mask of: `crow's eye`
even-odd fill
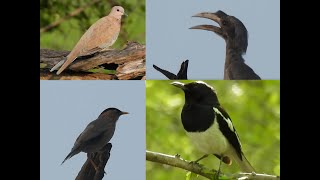
[[[223,25],[227,25],[228,24],[227,21],[223,20],[222,23]]]

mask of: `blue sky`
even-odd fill
[[[280,1],[276,0],[201,0],[203,1],[195,0],[158,0],[150,0],[146,2],[147,4],[146,16],[147,62],[147,79],[168,79],[151,66],[154,64],[171,72],[177,73],[183,60],[189,59],[188,79],[223,79],[223,73],[225,54],[225,41],[220,37],[212,32],[201,30],[192,30],[188,28],[196,25],[207,24],[218,25],[209,19],[190,17],[193,15],[202,12],[214,12],[221,10],[230,15],[235,16],[243,22],[249,33],[249,39],[247,52],[244,58],[246,63],[263,79],[280,79]]]
[[[78,173],[86,159],[86,153],[80,153],[67,160],[63,165],[59,165],[70,151],[77,137],[91,121],[95,120],[102,111],[109,107],[115,107],[130,114],[121,116],[118,121],[115,133],[111,141],[112,145],[111,156],[105,169],[107,174],[104,179],[145,179],[145,81],[135,81],[40,81],[40,179],[46,180],[69,179],[75,179]]]

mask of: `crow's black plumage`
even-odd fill
[[[258,80],[262,79],[244,62],[242,55],[246,53],[248,44],[248,33],[246,28],[242,22],[234,16],[230,16],[222,11],[220,10],[215,13],[205,12],[194,15],[193,17],[198,17],[210,19],[218,23],[220,27],[215,26],[211,25],[200,25],[189,28],[192,29],[198,29],[210,31],[214,32],[218,35],[222,37],[226,42],[226,55],[224,69],[224,79],[227,80]]]
[[[185,84],[178,82],[173,82],[171,84],[183,90],[185,95],[185,102],[181,114],[181,118],[183,126],[191,140],[192,143],[202,152],[206,155],[211,154],[216,156],[224,162],[231,165],[232,160],[235,160],[243,172],[254,172],[254,168],[250,164],[243,154],[239,138],[230,117],[220,104],[216,93],[213,87],[210,86],[204,82],[198,81],[189,83]]]
[[[187,80],[187,74],[188,64],[189,60],[188,60],[181,62],[181,66],[179,71],[177,75],[174,74],[166,70],[162,69],[155,65],[153,65],[154,68],[161,73],[167,77],[168,79],[173,80]]]

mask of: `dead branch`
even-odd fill
[[[110,152],[113,144],[109,143],[99,152],[91,154],[91,157],[98,168],[98,171],[95,170],[89,159],[88,158],[82,167],[75,180],[102,180],[102,179],[104,176],[104,169],[107,163],[110,156]]]
[[[68,71],[66,70],[58,76],[53,72],[49,72],[50,69],[61,60],[65,60],[70,51],[61,51],[45,49],[40,49],[40,64],[41,68],[40,73],[40,79],[110,79],[108,80],[115,79],[123,80],[134,79],[141,79],[145,74],[146,69],[145,64],[145,45],[142,45],[136,42],[128,42],[125,48],[121,50],[109,50],[101,52],[96,53],[91,56],[80,57],[75,60],[67,69],[73,71]],[[116,71],[116,74],[88,73],[87,71],[90,69],[96,68],[100,66],[109,66],[107,65],[114,66],[110,69]]]

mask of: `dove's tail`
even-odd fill
[[[62,60],[56,64],[51,70],[50,68],[50,72],[52,72],[60,67],[61,67],[61,66],[65,61],[66,60]]]

